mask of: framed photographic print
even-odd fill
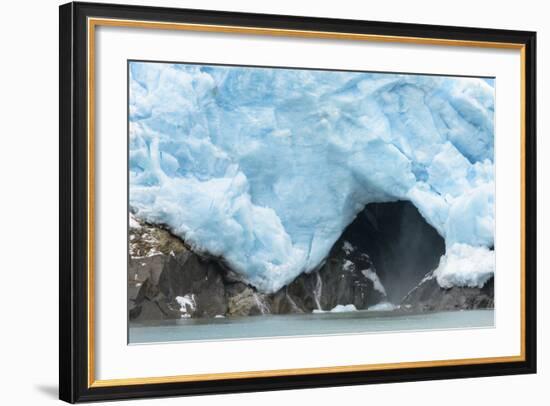
[[[60,11],[60,398],[69,402],[330,386],[528,373],[536,372],[536,272],[535,33],[531,32],[69,2]]]

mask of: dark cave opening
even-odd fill
[[[438,266],[440,258],[445,252],[445,241],[432,226],[427,223],[413,204],[407,201],[397,201],[393,202],[368,204],[365,208],[345,231],[342,238],[351,241],[359,248],[360,252],[368,253],[376,269],[378,275],[387,292],[388,300],[394,303],[400,303],[402,298],[423,279],[426,274]]]

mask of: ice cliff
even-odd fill
[[[482,286],[494,270],[494,195],[493,135],[494,129],[494,92],[492,80],[436,76],[278,69],[131,62],[129,72],[129,146],[130,206],[140,220],[166,225],[197,250],[220,256],[250,283],[266,292],[274,292],[302,273],[318,267],[348,224],[368,203],[409,200],[445,240],[447,252],[435,273],[441,286]]]

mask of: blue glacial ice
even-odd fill
[[[316,269],[345,228],[368,203],[409,200],[446,241],[447,253],[435,274],[442,286],[481,286],[494,272],[494,241],[494,167],[493,163],[494,93],[492,80],[437,76],[279,69],[131,62],[129,84],[130,144],[129,148],[130,204],[137,217],[147,221],[166,225],[198,250],[221,256],[250,283],[267,292],[278,290],[301,273]],[[464,266],[473,249],[477,263]]]

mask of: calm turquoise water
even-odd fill
[[[409,314],[398,312],[381,312],[363,311],[340,313],[277,315],[207,319],[185,319],[137,324],[131,324],[129,328],[129,344],[136,344],[198,340],[212,340],[314,335],[347,334],[420,330],[494,327],[494,310],[471,310],[466,311],[439,312],[415,314]]]

